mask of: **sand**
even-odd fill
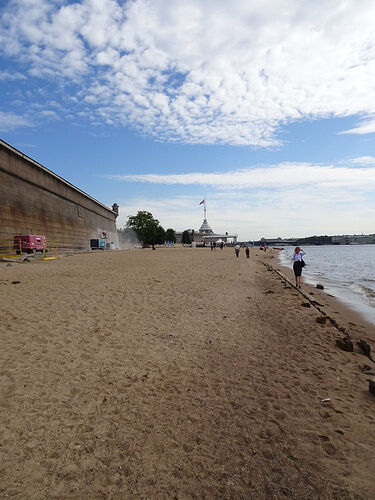
[[[0,498],[65,498],[284,499],[366,499],[375,498],[375,397],[368,392],[368,376],[359,367],[375,364],[357,350],[353,353],[340,350],[334,341],[343,335],[331,322],[317,323],[320,311],[300,305],[307,299],[262,263],[267,262],[290,279],[292,271],[280,267],[275,252],[251,251],[251,259],[235,258],[233,249],[215,250],[180,248],[164,248],[71,255],[50,262],[0,264],[0,392]],[[303,293],[319,302],[326,313],[355,338],[366,338],[375,351],[375,328],[319,290],[304,285]]]

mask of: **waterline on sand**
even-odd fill
[[[334,296],[351,309],[358,312],[368,321],[375,324],[375,245],[363,245],[359,246],[309,246],[303,248],[306,253],[304,259],[306,263],[303,273],[303,281],[313,285],[320,283],[324,285],[326,292]],[[291,268],[291,261],[290,257],[294,249],[290,247],[279,253],[280,263],[285,266]]]

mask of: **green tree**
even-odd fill
[[[175,243],[176,241],[175,231],[173,229],[169,228],[166,231],[166,240]]]
[[[127,228],[132,228],[136,233],[140,241],[147,245],[155,243],[158,229],[159,225],[159,221],[153,217],[151,213],[146,211],[138,211],[137,215],[133,216],[129,216],[126,225]]]
[[[190,234],[188,230],[184,230],[182,234],[182,238],[181,242],[184,244],[189,244],[191,243],[191,239]]]
[[[155,243],[158,244],[163,244],[166,240],[166,232],[162,226],[160,224],[157,228],[157,233]]]

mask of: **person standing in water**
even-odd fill
[[[296,287],[297,288],[301,288],[301,282],[302,268],[304,267],[304,263],[302,258],[305,253],[301,248],[297,246],[294,251],[294,253],[291,258],[293,262],[293,269],[295,277]]]

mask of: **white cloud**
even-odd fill
[[[314,165],[306,163],[284,163],[274,166],[260,166],[234,171],[215,173],[204,173],[200,172],[184,174],[161,175],[157,174],[131,175],[125,175],[109,176],[112,180],[174,185],[194,185],[209,186],[221,189],[245,190],[252,189],[282,189],[294,187],[313,186],[328,188],[351,187],[368,189],[369,186],[375,186],[375,167],[349,167],[326,165]],[[369,162],[370,157],[362,157],[362,161],[357,157],[358,162]]]
[[[13,113],[8,113],[0,111],[0,131],[7,131],[22,127],[27,127],[33,125],[31,121],[26,117],[17,115]]]
[[[20,80],[24,80],[27,78],[22,73],[11,71],[7,71],[3,70],[5,71],[0,71],[0,81],[9,81]]]
[[[373,222],[375,214],[375,202],[373,196],[366,197],[359,193],[355,194],[348,188],[341,188],[333,193],[331,188],[293,187],[281,191],[261,190],[254,192],[231,192],[221,193],[213,192],[207,193],[207,219],[213,230],[219,233],[237,233],[242,241],[258,239],[262,237],[296,237],[326,234],[344,234],[373,233]],[[158,219],[164,228],[171,227],[180,231],[190,228],[198,230],[203,220],[203,211],[199,203],[201,199],[197,191],[196,196],[177,196],[172,194],[161,199],[149,197],[128,198],[120,204],[120,215],[117,223],[119,228],[124,226],[128,215],[134,215],[140,210],[148,210]]]
[[[43,110],[42,112],[41,110],[40,116],[45,119],[47,118],[48,119],[58,120],[59,118],[59,116],[55,111],[51,110]]]
[[[121,204],[119,224],[124,226],[128,215],[134,214],[139,210],[148,210],[158,219],[164,227],[172,227],[178,230],[189,228],[199,229],[203,219],[202,208],[199,204],[205,192],[208,209],[208,221],[216,232],[238,233],[241,240],[249,240],[267,237],[307,236],[315,234],[366,233],[374,233],[373,223],[375,212],[375,166],[369,165],[371,157],[355,158],[367,166],[354,166],[348,159],[349,167],[302,164],[282,164],[269,167],[257,167],[229,172],[209,174],[199,173],[161,176],[155,175],[111,177],[115,180],[121,180],[164,184],[162,199],[158,193],[144,198],[130,198]],[[174,185],[188,185],[188,195],[176,196]]]
[[[355,164],[366,166],[375,166],[375,158],[371,156],[359,156],[361,157],[356,157],[349,160],[350,163]]]
[[[375,114],[375,45],[372,28],[375,24],[375,3],[371,0],[351,0],[335,2],[303,0],[292,2],[281,0],[265,0],[261,2],[214,0],[163,0],[122,2],[113,0],[83,0],[65,5],[47,0],[12,0],[3,10],[0,27],[0,45],[8,58],[16,57],[35,78],[57,77],[80,83],[80,92],[75,92],[83,107],[90,105],[97,115],[109,123],[129,124],[160,139],[183,141],[189,143],[225,143],[263,147],[278,145],[277,130],[285,123],[306,118],[339,117],[359,115],[370,117]],[[359,126],[344,133],[369,133],[374,131],[374,120],[369,118]],[[98,88],[106,88],[105,92],[98,93]]]
[[[344,131],[343,131],[338,134],[354,134],[359,135],[364,134],[375,133],[375,119],[369,119],[362,121],[360,125],[351,129]]]

